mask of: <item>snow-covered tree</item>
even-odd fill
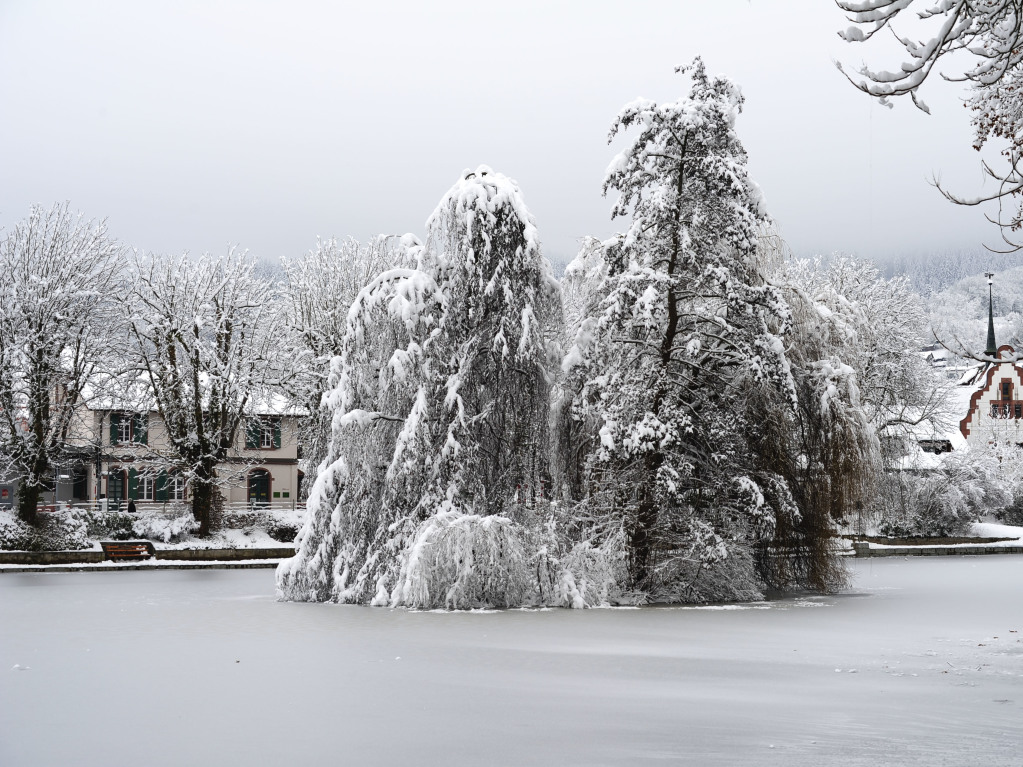
[[[512,605],[523,600],[526,551],[520,529],[533,501],[542,496],[547,475],[551,345],[556,342],[560,317],[557,285],[541,252],[537,230],[515,182],[482,166],[461,176],[428,220],[426,244],[409,250],[410,265],[384,271],[361,290],[348,313],[342,352],[333,365],[326,402],[333,416],[331,447],[309,498],[307,523],[299,537],[297,555],[278,570],[278,592],[286,599],[433,606]]]
[[[780,479],[795,507],[795,513],[779,516],[771,546],[786,555],[767,557],[761,562],[775,584],[795,583],[827,591],[843,583],[844,571],[833,552],[831,538],[838,524],[861,512],[875,487],[881,465],[877,433],[889,411],[903,412],[877,391],[878,407],[866,403],[861,382],[875,360],[861,349],[883,334],[872,323],[884,328],[887,318],[871,315],[841,290],[852,291],[853,283],[842,264],[832,272],[819,263],[786,260],[772,272],[772,281],[783,291],[792,315],[785,339],[786,353],[796,391],[795,406],[762,387],[751,393],[749,406],[759,417],[751,420],[747,438],[762,467]],[[911,365],[918,360],[912,349],[901,348],[895,356]]]
[[[866,314],[832,287],[815,291],[792,282],[777,248],[764,246],[766,214],[734,127],[743,97],[727,77],[709,77],[700,59],[681,70],[693,80],[688,97],[666,105],[640,100],[623,109],[610,134],[630,133],[630,143],[608,168],[604,191],[618,193],[613,214],[629,218],[628,230],[604,242],[588,238],[558,288],[540,252],[536,229],[513,182],[484,168],[463,175],[430,218],[425,245],[410,244],[402,265],[380,273],[361,290],[348,312],[341,352],[333,363],[325,402],[332,417],[331,445],[311,494],[296,557],[278,568],[278,594],[285,599],[451,607],[536,603],[578,606],[655,598],[686,601],[754,599],[769,585],[837,586],[843,574],[829,543],[835,522],[866,495],[878,461],[873,419],[859,396],[850,321]],[[890,400],[878,396],[876,413],[896,412]]]
[[[829,344],[855,372],[859,400],[868,419],[880,434],[901,435],[923,424],[941,429],[951,425],[951,414],[947,412],[949,383],[917,353],[927,342],[927,317],[921,299],[909,287],[909,279],[901,275],[886,280],[872,263],[847,257],[838,257],[826,263],[821,260],[788,260],[785,279],[791,291],[802,291],[803,299],[815,302],[819,316],[814,322],[818,326],[831,326]]]
[[[38,206],[0,240],[0,378],[0,473],[19,479],[18,514],[25,521],[33,524],[42,488],[52,482],[56,463],[66,456],[67,439],[74,420],[90,396],[92,376],[105,367],[118,328],[122,327],[117,299],[122,278],[122,249],[108,234],[105,222],[87,221],[71,213],[66,203],[46,210]]]
[[[922,472],[908,470],[888,472],[875,503],[879,532],[891,536],[961,536],[969,533],[972,523],[989,514],[1001,516],[1012,510],[1021,489],[1019,478],[1019,448],[1015,446],[977,445],[964,450],[933,457],[935,465]]]
[[[414,237],[398,238],[379,238],[365,245],[353,240],[318,240],[315,248],[297,260],[283,262],[287,285],[286,295],[289,308],[289,324],[296,337],[297,347],[298,374],[289,386],[296,405],[310,414],[302,427],[301,441],[303,448],[302,467],[305,474],[304,488],[314,483],[318,466],[326,457],[330,434],[329,413],[321,407],[322,399],[328,388],[328,377],[331,360],[342,353],[348,311],[360,290],[378,274],[393,266],[399,266],[408,248],[419,243]]]
[[[611,139],[631,130],[631,141],[609,166],[603,189],[619,193],[612,215],[632,218],[626,231],[594,253],[592,247],[565,271],[568,279],[587,273],[596,310],[580,322],[565,364],[575,417],[596,422],[595,449],[587,466],[586,501],[592,515],[621,522],[629,556],[630,585],[673,599],[743,598],[760,592],[754,549],[772,537],[778,513],[790,513],[791,504],[773,477],[761,474],[747,452],[745,401],[749,387],[769,387],[791,400],[795,396],[781,337],[788,324],[788,309],[779,291],[764,280],[758,261],[759,226],[767,219],[760,190],[748,175],[746,153],[734,129],[743,101],[739,88],[725,77],[710,77],[699,58],[679,70],[693,81],[688,97],[663,105],[640,99],[624,107],[611,128]]]
[[[983,170],[999,184],[996,192],[971,198],[942,190],[946,197],[959,204],[974,205],[996,199],[1003,203],[1023,193],[1023,60],[1023,5],[1017,0],[835,0],[854,24],[839,34],[848,42],[864,43],[882,32],[891,31],[906,55],[901,65],[893,70],[874,69],[864,64],[849,77],[855,86],[889,106],[893,98],[908,95],[921,110],[930,111],[918,94],[941,61],[955,67],[952,73],[940,72],[943,79],[968,83],[969,94],[965,103],[972,113],[975,132],[974,148],[981,150],[992,138],[1002,142],[1003,168],[996,168],[984,161]],[[1023,228],[1023,208],[1018,205],[1008,211],[1001,204],[998,219],[1004,241],[1015,250],[1022,246],[1010,233]],[[897,20],[906,25],[899,31],[893,29]]]
[[[153,256],[137,259],[135,279],[129,294],[129,369],[141,379],[164,423],[175,466],[186,476],[201,537],[210,534],[218,495],[218,466],[235,446],[239,428],[256,405],[271,402],[291,373],[294,360],[286,351],[286,322],[274,286],[253,276],[253,263],[244,253],[233,250],[223,259],[205,255],[196,261],[185,255],[174,257]]]
[[[604,243],[592,237],[586,237],[576,257],[566,266],[561,281],[564,320],[562,346],[572,352],[563,360],[562,368],[570,374],[563,376],[554,392],[553,411],[553,431],[554,449],[552,466],[554,490],[559,499],[571,501],[585,496],[588,458],[599,442],[600,414],[579,406],[576,400],[587,380],[586,372],[577,368],[582,359],[580,351],[586,349],[592,338],[592,329],[608,288],[608,265],[605,259],[605,248],[612,246],[614,241]]]

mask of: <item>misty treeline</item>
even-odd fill
[[[908,279],[910,288],[926,300],[967,278],[987,272],[1001,273],[1019,266],[1019,256],[1015,253],[999,253],[979,248],[972,250],[949,250],[938,252],[903,254],[892,256],[877,262],[884,274],[890,277],[903,275]]]
[[[0,240],[0,417],[0,471],[20,479],[19,514],[31,523],[40,491],[66,453],[69,426],[84,405],[117,400],[156,410],[167,424],[172,451],[164,458],[188,477],[189,496],[203,535],[214,525],[221,463],[247,413],[272,400],[307,416],[302,439],[309,499],[296,556],[278,569],[278,593],[286,599],[435,607],[604,604],[755,599],[774,588],[836,589],[845,578],[833,537],[839,526],[868,514],[909,428],[942,421],[941,382],[918,355],[926,317],[905,276],[887,279],[871,264],[850,259],[796,260],[774,232],[734,126],[743,102],[738,87],[725,77],[708,76],[700,59],[685,68],[690,93],[674,103],[628,103],[613,122],[609,140],[624,145],[605,172],[604,191],[623,230],[604,242],[587,237],[559,280],[542,254],[540,235],[516,182],[484,166],[463,174],[429,217],[424,236],[381,237],[371,242],[324,240],[276,274],[238,252],[195,259],[129,252],[110,238],[103,223],[75,218],[65,206],[35,210]]]

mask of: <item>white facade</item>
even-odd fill
[[[112,506],[134,500],[137,508],[189,500],[189,488],[173,469],[174,458],[163,422],[157,412],[142,413],[113,409],[89,409],[83,411],[70,436],[69,443],[77,448],[78,457],[57,469],[57,500],[77,503],[103,501]],[[245,421],[227,458],[217,466],[226,502],[232,507],[249,506],[292,508],[297,507],[302,475],[298,468],[300,417],[293,415],[257,415]]]

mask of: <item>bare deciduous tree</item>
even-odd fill
[[[233,250],[222,260],[206,255],[195,261],[186,256],[137,258],[137,274],[130,293],[130,356],[132,370],[145,381],[167,430],[167,437],[179,470],[187,477],[191,491],[193,514],[200,525],[199,536],[210,534],[218,492],[218,467],[235,445],[239,429],[255,403],[270,401],[291,373],[291,356],[286,353],[284,315],[273,285],[253,275],[253,264],[243,253]]]
[[[939,73],[943,79],[967,83],[970,92],[964,104],[972,112],[975,131],[974,149],[981,150],[991,138],[1003,141],[1001,169],[982,161],[983,172],[999,184],[995,192],[974,196],[960,195],[936,185],[949,200],[961,205],[977,205],[997,199],[999,214],[990,220],[998,224],[1005,244],[1015,251],[1023,246],[1012,234],[1023,227],[1023,208],[1018,204],[1006,211],[1008,201],[1023,194],[1023,12],[1023,4],[1015,0],[837,0],[838,7],[847,13],[854,25],[839,34],[845,41],[861,43],[872,39],[880,32],[890,31],[906,54],[901,66],[892,70],[875,69],[864,65],[851,74],[839,66],[856,87],[891,107],[892,98],[908,96],[923,112],[931,111],[919,96],[922,88],[942,61],[950,64],[955,71]],[[894,27],[897,20],[904,25],[899,32]]]
[[[41,491],[53,478],[55,463],[66,455],[69,430],[90,393],[89,380],[105,366],[119,322],[113,302],[121,279],[122,248],[108,235],[105,222],[85,221],[65,204],[46,209],[37,206],[0,241],[0,404],[0,469],[19,479],[18,506],[20,519],[34,524]]]
[[[318,240],[316,247],[297,260],[284,262],[287,286],[288,321],[296,343],[295,356],[298,372],[290,387],[292,397],[298,406],[308,413],[302,429],[302,466],[305,474],[304,489],[312,487],[320,464],[326,458],[330,432],[330,417],[326,409],[321,407],[323,395],[327,392],[331,360],[342,353],[348,313],[360,290],[378,274],[400,263],[409,247],[420,244],[412,235],[401,237],[381,237],[365,245],[353,240]]]

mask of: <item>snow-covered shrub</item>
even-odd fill
[[[882,485],[878,512],[878,529],[882,534],[895,537],[916,536],[960,536],[968,534],[972,524],[985,514],[997,513],[1013,503],[1012,486],[1000,471],[998,457],[989,450],[978,448],[944,456],[938,469],[927,472],[891,472]]]
[[[262,521],[262,525],[269,536],[276,541],[284,543],[293,543],[304,520],[304,509],[269,509],[265,514]]]
[[[199,530],[200,523],[196,520],[190,509],[183,505],[174,505],[166,512],[162,510],[142,510],[131,527],[135,535],[144,538],[165,543],[171,543],[178,542],[193,533]]]
[[[87,523],[76,510],[62,510],[37,514],[37,526],[28,525],[17,518],[13,511],[0,510],[0,550],[58,551],[88,549],[91,545]]]
[[[704,550],[696,557],[680,556],[666,559],[659,563],[652,579],[651,601],[678,603],[741,602],[760,600],[764,597],[765,584],[759,573],[752,548],[748,546],[733,545],[722,550],[723,557],[708,559]]]
[[[404,554],[398,583],[389,596],[382,590],[373,603],[423,608],[467,609],[489,607],[515,607],[526,603],[531,587],[527,566],[527,558],[516,526],[508,517],[465,514],[452,510],[440,512],[422,523],[411,544]]]
[[[41,513],[37,515],[37,521],[33,535],[29,540],[27,548],[31,550],[48,551],[78,550],[88,548],[92,545],[88,532],[88,524],[73,510],[62,509],[54,512]]]
[[[253,528],[265,525],[265,512],[255,509],[247,509],[243,511],[225,511],[222,517],[222,524],[223,528],[232,529],[238,529]]]
[[[25,550],[30,548],[30,542],[34,534],[33,528],[19,519],[13,510],[0,509],[0,550]]]
[[[132,525],[136,521],[136,516],[120,511],[102,511],[98,509],[72,507],[67,512],[85,524],[87,528],[87,535],[94,540],[127,540],[133,537]]]
[[[302,526],[304,518],[304,508],[294,509],[261,509],[255,508],[242,511],[225,511],[221,517],[221,528],[240,530],[249,529],[263,529],[272,539],[285,543],[292,543]]]
[[[1002,508],[994,511],[994,515],[996,519],[1005,524],[1016,526],[1023,526],[1023,487],[1017,484],[1013,490],[1011,503]]]
[[[541,603],[557,606],[577,608],[601,606],[638,601],[634,595],[625,595],[622,589],[628,578],[626,540],[623,529],[619,528],[613,534],[605,536],[597,543],[587,540],[576,543],[557,561],[557,577],[553,590],[554,599],[540,598]],[[542,550],[537,557],[539,563],[547,552]]]

